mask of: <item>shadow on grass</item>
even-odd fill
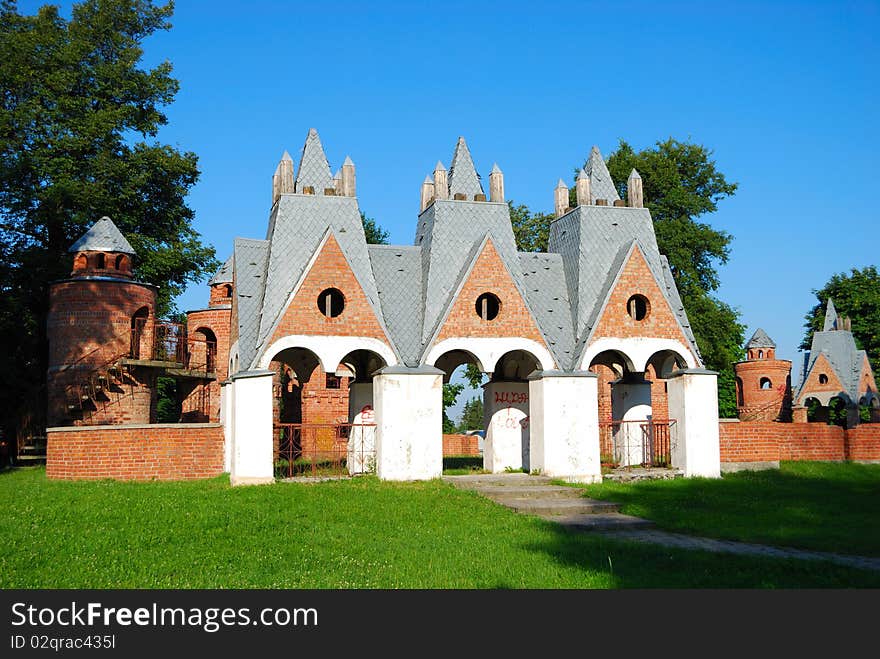
[[[663,529],[710,537],[857,555],[880,556],[880,525],[876,514],[880,503],[880,466],[842,463],[783,463],[779,470],[729,474],[720,479],[691,478],[662,481],[643,481],[629,484],[609,483],[584,487],[587,496],[622,503],[622,512],[652,520]]]

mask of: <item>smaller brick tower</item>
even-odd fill
[[[120,366],[120,359],[137,358],[149,351],[155,330],[156,290],[154,286],[132,281],[132,258],[136,253],[109,217],[103,217],[68,249],[74,256],[71,278],[51,283],[47,327],[49,346],[49,364],[47,376],[48,426],[91,424],[149,423],[155,403],[155,391],[150,373]]]
[[[763,329],[758,329],[746,345],[747,359],[735,364],[738,418],[743,421],[791,421],[791,361],[776,359],[775,354],[776,345]]]

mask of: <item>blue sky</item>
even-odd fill
[[[285,148],[296,161],[309,127],[317,127],[334,171],[349,154],[356,164],[360,207],[390,232],[393,243],[413,243],[421,182],[439,158],[448,166],[457,136],[465,135],[484,183],[494,161],[504,170],[506,196],[535,210],[552,211],[554,183],[583,161],[594,143],[607,155],[622,137],[639,149],[670,136],[711,147],[719,169],[740,187],[735,196],[720,203],[719,212],[700,219],[735,236],[717,295],[740,310],[749,333],[762,326],[778,344],[778,355],[796,361],[804,314],[815,302],[811,290],[822,286],[832,274],[877,263],[878,133],[880,2],[583,2],[550,3],[488,2],[325,3],[190,1],[178,1],[171,30],[148,39],[145,60],[150,65],[169,59],[182,86],[158,139],[198,153],[202,175],[190,196],[198,230],[224,260],[235,236],[263,238],[270,204],[272,172]],[[178,301],[182,308],[202,307],[208,296],[204,287],[192,287]],[[31,12],[43,2],[20,2],[21,11]]]

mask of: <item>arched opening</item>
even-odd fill
[[[95,268],[99,270],[106,269],[106,256],[102,253],[98,253],[95,257]]]
[[[766,377],[762,377],[759,382],[759,386],[761,390],[769,390],[773,387],[770,379]]]
[[[495,364],[490,381],[484,385],[483,406],[485,423],[484,468],[493,472],[519,469],[528,472],[530,468],[530,409],[528,377],[541,368],[538,358],[529,351],[518,349],[503,354]]]
[[[188,367],[192,370],[199,370],[208,373],[216,372],[217,340],[215,333],[210,328],[204,327],[199,327],[190,335],[188,352],[189,358],[189,362]]]
[[[130,352],[131,359],[140,359],[142,354],[146,354],[149,359],[149,352],[143,344],[148,339],[146,329],[149,317],[149,308],[145,306],[137,310],[131,319]]]
[[[807,410],[807,421],[813,423],[828,423],[828,408],[822,405],[818,399],[814,397],[808,397],[804,403]]]
[[[275,429],[276,474],[283,477],[359,474],[375,471],[375,431],[372,378],[375,372],[387,364],[379,354],[367,349],[354,350],[343,357],[335,369],[326,371],[315,353],[305,348],[294,347],[282,350],[273,357],[269,368],[275,372],[273,413]]]
[[[819,384],[823,385],[827,384],[829,379],[828,378],[827,374],[823,373],[820,373],[818,377]]]
[[[127,258],[124,254],[119,254],[115,260],[114,266],[117,271],[124,271],[128,270],[127,263]]]
[[[763,360],[764,354],[763,350],[758,350],[758,358]]]
[[[200,327],[187,336],[186,368],[191,371],[197,371],[200,376],[210,376],[211,379],[195,378],[183,380],[177,385],[181,403],[181,420],[185,422],[208,422],[219,417],[219,392],[214,375],[217,368],[217,341],[215,333],[208,327]]]
[[[743,399],[743,383],[740,377],[735,377],[736,399],[736,403],[738,408],[742,408],[744,406]]]
[[[231,298],[232,296],[232,286],[228,284],[225,284],[223,288],[225,298]]]
[[[483,386],[487,379],[484,367],[472,352],[462,349],[454,349],[441,354],[434,362],[434,366],[443,371],[443,412],[442,416],[443,448],[443,468],[485,469],[485,390]]]
[[[75,256],[74,261],[74,265],[73,267],[74,271],[81,271],[87,269],[87,257],[84,253],[80,253]]]

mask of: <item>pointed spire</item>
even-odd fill
[[[589,177],[583,168],[581,168],[576,179],[576,202],[578,206],[590,205],[592,201],[591,196],[591,182]]]
[[[67,250],[72,253],[88,251],[113,252],[134,255],[135,251],[127,240],[108,216],[103,216]]]
[[[356,188],[355,165],[348,155],[347,155],[341,168],[342,172],[342,195],[348,197],[356,197]]]
[[[469,150],[463,137],[459,137],[454,152],[449,173],[449,194],[454,196],[456,194],[464,194],[467,199],[473,199],[476,194],[483,194],[483,190]]]
[[[272,204],[274,205],[279,199],[281,194],[294,192],[294,167],[293,162],[287,150],[285,150],[277,167],[273,176],[273,183]]]
[[[627,188],[628,206],[635,208],[644,208],[643,193],[643,186],[641,177],[637,171],[633,168],[629,176],[627,183]]]
[[[292,162],[292,159],[288,151],[285,149],[282,156],[281,161],[288,161]]]
[[[447,171],[440,160],[437,161],[434,172],[434,195],[435,199],[447,199],[449,194],[449,189],[447,181]]]
[[[296,192],[303,193],[306,187],[311,187],[316,194],[320,194],[331,185],[331,177],[329,165],[317,132],[314,128],[311,128],[305,141],[296,178],[295,187]]]
[[[504,182],[503,173],[496,163],[494,163],[489,176],[490,196],[490,201],[495,202],[504,202]]]
[[[433,202],[434,196],[434,183],[430,176],[426,176],[421,186],[420,193],[420,213],[426,209]]]
[[[838,315],[831,298],[829,298],[827,303],[825,316],[824,320],[823,331],[833,331],[838,329]]]
[[[600,151],[597,146],[593,146],[588,159],[584,167],[586,174],[590,177],[592,202],[595,203],[595,199],[605,199],[611,204],[616,200],[620,199],[615,186]]]
[[[565,214],[569,204],[569,192],[568,188],[562,179],[560,178],[554,191],[555,209],[555,214],[557,218]]]

